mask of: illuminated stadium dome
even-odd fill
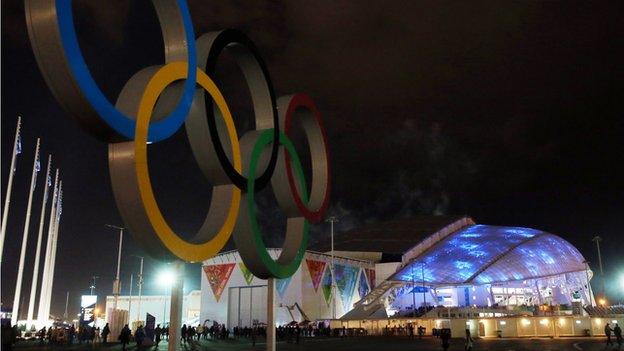
[[[302,265],[292,277],[277,281],[277,322],[284,324],[292,321],[341,319],[350,321],[393,317],[422,316],[428,318],[444,317],[444,313],[453,316],[473,316],[477,310],[480,317],[531,315],[536,310],[556,306],[561,315],[581,315],[584,307],[595,305],[589,283],[592,274],[579,250],[559,236],[535,229],[475,224],[471,218],[460,216],[428,216],[366,225],[335,236],[333,256],[329,240],[312,245],[306,253]],[[201,311],[200,318],[214,320],[232,327],[243,327],[265,320],[264,302],[267,295],[266,282],[252,276],[236,251],[230,251],[203,262]],[[270,251],[275,258],[280,254],[279,248]]]
[[[593,305],[593,298],[588,284],[591,274],[583,257],[577,249],[564,239],[553,234],[529,228],[477,225],[469,218],[455,218],[441,217],[438,229],[421,238],[410,228],[417,228],[419,219],[400,221],[358,229],[344,236],[361,240],[374,237],[383,238],[395,246],[400,246],[401,240],[415,239],[419,242],[403,252],[394,272],[386,277],[375,289],[356,304],[357,308],[348,316],[361,318],[371,312],[371,306],[385,306],[388,313],[410,313],[414,305],[421,310],[424,306],[465,307],[483,307],[553,305]],[[382,239],[374,250],[383,250],[384,244]],[[344,242],[341,249],[345,249],[350,243]]]

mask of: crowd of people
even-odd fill
[[[606,349],[610,346],[614,347],[615,345],[613,343],[612,339],[612,335],[615,336],[616,342],[618,346],[618,350],[620,350],[624,341],[623,342],[622,330],[618,323],[615,324],[614,328],[611,328],[610,323],[606,323],[604,330],[605,334],[607,338],[606,343]]]

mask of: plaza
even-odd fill
[[[283,351],[316,351],[320,350],[333,351],[372,351],[396,349],[426,351],[437,351],[441,349],[440,340],[436,338],[410,339],[406,337],[357,337],[353,338],[325,338],[300,340],[299,344],[283,341],[277,341],[277,349]],[[604,350],[604,338],[598,338],[592,339],[582,338],[513,338],[509,339],[476,339],[475,350],[508,351],[533,351],[537,350],[560,351],[593,351]],[[249,340],[242,340],[214,341],[203,341],[193,347],[183,346],[180,350],[200,350],[211,351],[215,350],[234,351],[249,351],[264,350],[265,344],[260,338],[254,347]],[[45,346],[41,347],[32,342],[19,344],[15,347],[15,351],[53,350],[75,350],[120,351],[122,346],[113,344],[106,346],[98,344],[94,346],[88,345],[78,345],[58,347]],[[451,339],[449,351],[464,350],[464,344],[462,339]],[[163,341],[156,350],[166,350],[168,344]],[[134,346],[128,348],[133,351]]]

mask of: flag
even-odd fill
[[[359,269],[358,267],[340,264],[336,264],[334,267],[335,280],[338,291],[342,301],[343,309],[345,313],[350,310],[352,306],[351,303],[352,297],[354,293],[358,275]]]
[[[245,265],[243,262],[240,262],[239,265],[241,271],[248,286],[252,282],[254,277],[253,275]]]
[[[37,152],[36,157],[35,168],[36,172],[39,172],[41,170],[41,166],[39,154],[38,149]]]
[[[217,303],[218,302],[226,286],[234,268],[236,266],[235,263],[230,263],[228,264],[223,264],[204,266],[203,269],[206,275],[207,280],[210,285]]]
[[[307,267],[310,274],[315,292],[317,291],[323,275],[324,269],[325,271],[326,262],[307,259],[306,260]]]
[[[62,189],[60,192],[59,190],[57,205],[57,219],[59,219],[62,213],[62,193],[63,195]]]
[[[284,295],[291,280],[291,276],[287,278],[279,279],[276,280],[276,289],[278,293],[279,297],[283,299]]]
[[[22,151],[21,136],[22,135],[18,134],[17,139],[16,152],[15,150],[16,155],[21,154]]]

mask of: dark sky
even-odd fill
[[[608,285],[624,270],[621,230],[624,226],[622,122],[623,39],[621,2],[462,2],[428,1],[385,2],[330,0],[269,2],[189,0],[196,35],[221,28],[239,28],[257,44],[266,60],[278,95],[301,91],[312,96],[322,112],[329,135],[333,170],[333,195],[331,213],[341,217],[340,232],[362,224],[420,214],[468,214],[479,223],[533,227],[558,234],[576,245],[596,269],[597,258],[591,237],[602,235]],[[6,187],[16,115],[23,115],[23,153],[19,157],[2,270],[2,303],[12,304],[35,138],[42,137],[43,153],[53,153],[65,185],[64,208],[51,313],[63,314],[65,291],[71,294],[70,313],[76,313],[80,294],[86,293],[91,275],[99,276],[97,292],[102,296],[110,291],[116,263],[117,235],[103,224],[121,224],[108,179],[107,146],[82,132],[60,108],[45,85],[32,54],[25,26],[23,1],[2,1],[2,192]],[[112,101],[130,76],[143,67],[163,62],[162,43],[156,16],[149,1],[77,1],[74,8],[81,45],[96,80]],[[201,223],[210,191],[193,159],[182,129],[172,139],[150,146],[150,162],[159,203],[175,230],[191,234]],[[241,128],[249,126],[249,98],[240,76],[225,57],[220,82]],[[23,296],[27,306],[43,179],[41,175],[34,204]],[[129,255],[144,254],[130,236],[124,243],[123,279],[125,292],[130,273],[138,271],[138,260]],[[272,200],[266,193],[260,199],[267,225],[278,229],[284,219],[273,217]],[[152,277],[164,264],[149,259],[146,264],[146,292],[160,293]],[[187,287],[199,287],[199,267],[188,265]],[[324,224],[314,227],[314,240],[328,236],[328,227]]]

